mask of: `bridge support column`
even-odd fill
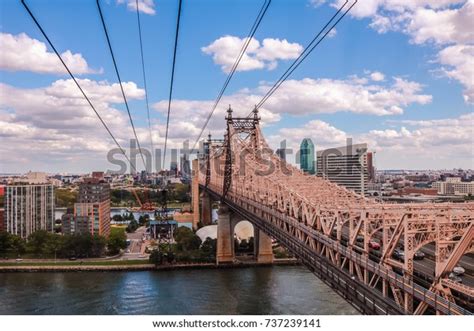
[[[202,215],[201,222],[203,226],[210,225],[212,222],[212,212],[211,199],[208,193],[206,192],[202,192],[201,197],[201,205]]]
[[[257,251],[256,254],[257,262],[260,263],[272,263],[273,261],[273,255],[272,242],[271,238],[262,231],[260,230],[255,229],[254,234],[256,240],[255,241]]]
[[[234,241],[232,234],[233,233],[231,225],[231,213],[226,205],[221,205],[218,211],[217,237],[217,256],[216,260],[217,264],[226,263],[232,263],[234,259],[233,248]]]
[[[194,230],[197,230],[200,218],[199,201],[200,201],[199,196],[199,161],[200,160],[196,159],[192,161],[192,201],[193,219],[192,226]]]

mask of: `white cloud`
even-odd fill
[[[156,13],[154,0],[139,0],[138,3],[138,7],[139,11],[145,14],[151,15],[155,15]],[[117,4],[126,4],[129,11],[133,11],[135,12],[137,8],[136,0],[116,0]]]
[[[372,149],[376,151],[383,168],[453,168],[457,167],[470,168],[474,166],[472,158],[472,150],[474,146],[474,114],[465,114],[455,118],[451,118],[435,120],[401,121],[402,126],[398,129],[372,130],[367,133],[359,135],[357,139],[361,141],[367,141]]]
[[[405,80],[401,78],[394,77],[392,85],[368,84],[366,80],[357,78],[344,80],[324,79],[308,79],[286,81],[268,101],[263,107],[277,113],[286,113],[299,115],[333,113],[345,111],[362,114],[385,115],[395,115],[403,113],[403,108],[413,103],[426,104],[431,103],[431,96],[421,94],[422,86],[418,83]],[[263,86],[259,91],[266,91],[269,87]]]
[[[408,35],[412,44],[431,44],[437,47],[437,62],[444,66],[441,70],[450,78],[458,80],[464,87],[464,100],[468,103],[474,103],[474,88],[473,69],[474,55],[472,49],[474,45],[474,31],[473,27],[474,15],[474,0],[440,0],[436,1],[426,0],[369,0],[365,1],[359,1],[350,13],[354,17],[371,19],[370,26],[379,33],[385,33],[389,31],[397,31]],[[345,0],[334,0],[331,5],[338,8]],[[439,50],[439,46],[444,48]]]
[[[370,78],[374,81],[378,81],[376,82],[382,81],[386,78],[385,77],[383,73],[377,71],[370,73]]]
[[[315,7],[318,7],[324,4],[325,2],[326,4],[326,0],[310,0],[310,4]]]
[[[442,50],[438,53],[438,62],[443,65],[442,71],[449,77],[457,80],[465,87],[464,94],[464,100],[468,103],[474,103],[474,45],[464,45],[460,44],[447,47]]]
[[[45,43],[30,37],[24,33],[14,35],[6,33],[0,33],[0,43],[2,50],[0,54],[0,69],[10,71],[29,71],[38,73],[55,74],[65,74],[67,73],[63,66],[57,57],[53,52],[49,52]],[[69,49],[61,54],[64,61],[74,74],[79,74],[98,73],[99,71],[94,70],[89,67],[86,61],[80,53],[73,54]]]
[[[271,38],[264,39],[261,44],[257,39],[252,38],[245,53],[240,62],[237,71],[246,71],[265,68],[271,70],[277,66],[278,60],[288,60],[297,58],[304,48],[297,43],[291,43],[284,39],[283,40]],[[242,46],[248,38],[243,39],[233,36],[224,36],[216,40],[207,46],[200,48],[204,53],[212,56],[214,63],[220,65],[222,69],[226,73],[230,71],[239,53]]]
[[[24,89],[0,83],[0,140],[0,155],[8,155],[8,160],[2,161],[2,171],[13,171],[33,169],[49,169],[78,171],[89,170],[100,163],[104,168],[111,167],[106,161],[106,153],[115,145],[92,110],[71,80],[59,80],[46,87],[31,89]],[[129,140],[133,136],[128,117],[125,113],[112,106],[123,103],[119,84],[110,84],[104,81],[98,82],[80,78],[79,82],[90,98],[99,113],[121,145],[127,149]],[[129,100],[144,98],[144,90],[140,89],[132,82],[126,82],[123,87]],[[148,132],[146,128],[137,128],[138,134],[142,136]],[[142,137],[143,144],[150,140],[147,135],[146,140]]]
[[[344,80],[320,79],[316,80],[312,79],[292,80],[285,82],[260,110],[263,125],[266,127],[280,121],[284,114],[293,115],[309,115],[326,114],[340,112],[350,112],[362,114],[383,115],[398,115],[404,112],[404,108],[414,103],[423,104],[431,102],[431,96],[422,94],[422,88],[420,84],[397,77],[388,82],[369,84],[369,80],[365,77],[352,76]],[[213,100],[173,100],[172,107],[173,114],[170,126],[170,134],[177,138],[184,139],[189,139],[194,143],[213,105]],[[259,86],[253,89],[245,89],[231,95],[224,96],[210,121],[204,134],[205,136],[210,131],[215,135],[219,136],[224,134],[223,122],[229,103],[232,107],[236,116],[247,116],[255,104],[259,102],[270,87],[268,83],[262,82]],[[164,115],[167,110],[167,99],[154,104],[153,108]]]
[[[270,114],[280,114],[303,115],[333,113],[345,111],[364,114],[383,115],[403,114],[403,108],[413,103],[426,104],[431,102],[431,95],[421,94],[422,86],[418,83],[395,77],[391,85],[369,84],[367,78],[360,78],[356,76],[345,80],[323,79],[313,79],[307,78],[300,80],[289,80],[283,83],[280,87],[264,105],[261,111],[266,111]],[[258,102],[271,86],[266,83],[262,83],[255,90],[244,90],[229,96],[224,96],[217,111],[220,114],[224,114],[228,104],[232,104],[233,108],[241,115],[251,110],[254,104]],[[211,110],[212,101],[177,100],[173,102],[173,109],[178,109],[177,114],[183,118],[195,115],[197,121]],[[167,111],[167,102],[164,100],[154,105],[155,109],[162,112]],[[272,117],[271,123],[279,118]],[[377,78],[384,74],[378,73]]]
[[[331,29],[327,36],[327,37],[332,38],[336,36],[337,34],[337,30],[338,29],[334,28],[332,29]]]
[[[294,164],[296,153],[302,140],[308,137],[312,139],[316,150],[344,146],[347,138],[352,138],[354,143],[367,143],[369,150],[376,152],[376,166],[381,169],[419,169],[470,168],[474,166],[472,159],[472,149],[474,145],[474,114],[465,114],[455,118],[449,118],[436,120],[406,121],[393,122],[398,127],[382,130],[372,130],[357,134],[350,134],[339,129],[328,123],[318,120],[311,121],[300,127],[282,128],[275,134],[267,136],[267,140],[272,148],[276,150],[282,141],[286,139],[286,145],[293,153],[286,159]]]

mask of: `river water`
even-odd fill
[[[357,311],[312,274],[303,267],[293,266],[275,266],[270,267],[223,269],[180,270],[172,271],[112,272],[27,273],[0,273],[0,314],[184,314],[356,314]]]

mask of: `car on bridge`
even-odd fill
[[[404,261],[405,254],[403,250],[399,249],[395,249],[393,252],[392,256],[396,259],[402,261]]]
[[[376,250],[380,250],[381,246],[379,242],[374,240],[370,240],[372,241],[369,241],[369,248]]]
[[[425,257],[425,253],[424,253],[421,251],[416,251],[414,255],[414,259],[417,260],[423,260]]]
[[[461,266],[457,265],[459,266],[457,266],[453,268],[453,272],[456,276],[460,276],[464,274],[465,273],[465,269]]]
[[[461,277],[457,275],[453,272],[449,274],[448,278],[452,281],[456,283],[462,283],[462,281],[463,281]]]

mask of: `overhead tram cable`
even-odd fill
[[[130,164],[130,167],[137,171],[135,166],[134,166],[124,150],[119,143],[111,131],[90,100],[69,68],[64,61],[59,53],[46,33],[26,3],[25,0],[21,0],[21,2],[30,16],[33,20],[35,24],[38,28],[47,41],[50,46],[68,73],[71,78],[74,82],[88,103],[91,108],[102,124],[114,142]]]
[[[182,0],[179,0],[174,42],[174,47],[172,61],[172,67],[170,80],[169,95],[165,136],[163,159],[162,167],[165,169],[168,136],[172,97],[173,93],[175,69],[176,65],[177,50],[179,37],[179,32],[182,8]],[[164,176],[161,191],[161,209],[159,219],[160,217],[160,233],[163,225],[167,229],[167,233],[165,236],[165,241],[167,241],[167,255],[168,259],[173,260],[173,255],[171,249],[171,242],[173,239],[173,228],[169,221],[168,210],[167,206],[168,194],[167,190],[168,180],[167,175]],[[158,249],[160,254],[162,254],[161,249],[161,243],[162,235],[159,233],[159,242]]]
[[[237,68],[251,41],[263,18],[268,8],[271,3],[271,0],[265,0],[254,22],[244,43],[243,43],[239,53],[218,95],[210,112],[207,117],[205,122],[198,136],[193,145],[192,150],[194,150],[209,122],[221,99]]]
[[[179,0],[178,6],[178,10],[176,28],[175,34],[174,47],[172,65],[172,69],[170,81],[169,97],[167,113],[167,118],[165,136],[164,150],[163,159],[163,169],[165,168],[167,145],[169,127],[169,123],[171,107],[172,96],[174,83],[174,79],[176,59],[179,31],[181,14],[182,6],[182,0]]]
[[[100,0],[96,0],[96,2],[100,17],[101,21],[105,34],[108,46],[113,62],[113,63],[121,91],[129,118],[132,128],[134,136],[136,140],[139,151],[145,169],[146,171],[147,167],[141,147],[135,128],[131,114],[126,96],[124,92],[122,81],[119,73],[113,50],[111,44],[108,32],[103,15],[100,4]]]
[[[359,0],[355,0],[349,8],[344,11],[342,15],[338,18],[332,26],[324,32],[325,30],[331,23],[341,12],[344,7],[349,3],[349,0],[346,0],[337,11],[326,24],[306,47],[303,51],[298,57],[290,66],[281,76],[259,102],[255,106],[254,110],[249,113],[247,117],[251,116],[255,109],[259,109],[273,94],[281,85],[307,57],[325,38],[337,25],[345,16],[355,5]],[[318,41],[318,39],[322,34],[322,36]]]
[[[148,126],[149,128],[151,149],[152,153],[151,154],[153,159],[154,150],[155,151],[154,147],[152,129],[151,125],[150,112],[148,94],[146,74],[144,57],[143,46],[142,36],[141,23],[139,9],[139,5],[138,0],[136,0],[136,6],[137,20],[139,36],[141,59],[143,78],[145,93],[145,97],[147,112]]]

